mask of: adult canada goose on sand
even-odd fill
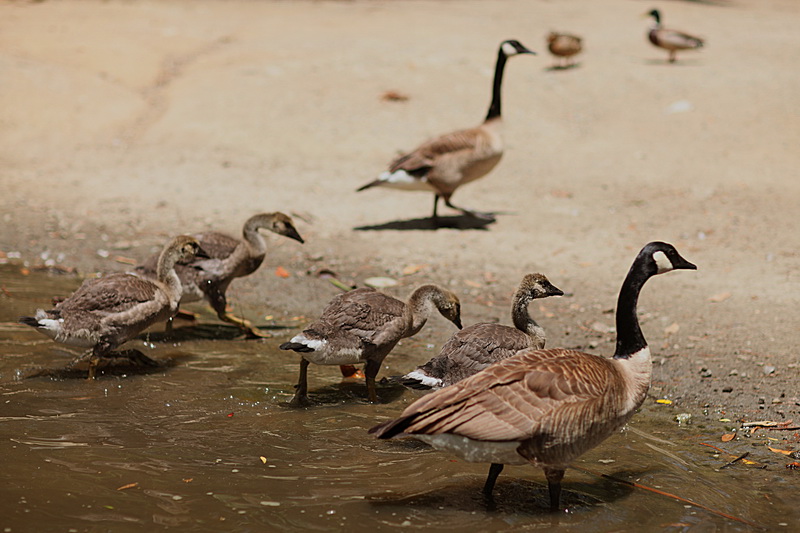
[[[154,365],[154,361],[137,350],[114,353],[117,347],[134,338],[151,325],[169,319],[177,310],[182,292],[181,283],[173,267],[177,261],[190,261],[197,257],[208,257],[197,240],[189,236],[178,236],[171,240],[162,251],[158,258],[153,279],[144,278],[134,273],[113,273],[100,278],[87,280],[69,297],[50,310],[37,310],[35,317],[20,317],[19,322],[30,326],[59,343],[84,348],[91,348],[88,379],[94,379],[100,359],[124,356],[135,362]]]
[[[376,437],[386,439],[401,435],[413,436],[439,449],[449,451],[470,462],[488,462],[493,465],[484,487],[484,494],[491,495],[496,479],[505,464],[530,464],[543,468],[548,484],[551,510],[559,509],[562,477],[572,461],[620,429],[643,403],[649,388],[652,363],[649,349],[639,324],[637,313],[637,301],[643,285],[650,277],[677,269],[697,269],[694,265],[683,258],[671,244],[651,241],[638,253],[621,287],[616,310],[616,349],[613,358],[605,358],[569,349],[527,349],[451,386],[424,396],[405,409],[398,418],[381,423],[370,430]]]
[[[258,214],[251,217],[245,222],[243,229],[243,239],[238,239],[223,233],[212,231],[193,235],[208,254],[208,258],[197,258],[185,264],[176,264],[175,269],[181,281],[183,292],[180,302],[183,304],[206,299],[222,321],[233,324],[238,327],[251,337],[271,337],[269,333],[261,331],[245,319],[236,317],[227,311],[226,291],[233,280],[253,273],[262,265],[266,254],[266,241],[258,230],[265,229],[303,243],[303,239],[295,228],[291,217],[280,212]],[[158,256],[154,256],[135,268],[136,272],[150,277],[154,276]],[[171,326],[171,320],[168,324],[168,331]]]
[[[515,40],[505,40],[499,47],[495,70],[491,102],[484,122],[479,126],[446,134],[423,143],[414,150],[395,159],[391,164],[389,170],[383,173],[375,180],[359,188],[358,191],[380,186],[403,190],[415,190],[434,192],[433,221],[438,224],[437,209],[440,197],[447,206],[468,215],[488,220],[494,220],[493,215],[457,207],[450,202],[451,197],[458,187],[482,177],[495,167],[503,155],[501,104],[501,85],[506,62],[509,57],[520,54],[536,54]]]
[[[528,309],[529,303],[536,299],[563,295],[562,291],[556,287],[541,273],[527,274],[521,282],[513,297],[511,313],[514,327],[493,323],[477,323],[460,330],[445,343],[439,354],[413,371],[397,379],[400,383],[409,388],[419,390],[437,390],[457,382],[476,373],[494,363],[510,356],[523,349],[530,348],[539,349],[544,348],[546,341],[545,331],[530,315]]]
[[[701,48],[704,44],[703,40],[697,37],[678,31],[661,27],[661,17],[660,13],[657,9],[653,9],[645,15],[653,17],[655,21],[648,32],[648,39],[652,44],[669,52],[669,62],[672,63],[676,61],[676,52],[679,50],[688,50]]]
[[[384,359],[401,339],[412,336],[419,332],[435,308],[460,329],[460,304],[456,294],[435,285],[424,285],[413,291],[406,303],[371,288],[360,288],[335,296],[323,311],[319,319],[289,341],[280,345],[281,350],[292,350],[301,354],[299,382],[290,405],[295,406],[309,405],[307,381],[307,370],[309,363],[324,365],[350,365],[364,362],[369,401],[376,402],[375,378]]]
[[[574,66],[574,56],[582,51],[582,38],[571,34],[555,32],[550,32],[547,37],[548,49],[554,57],[555,61],[553,68],[560,68],[564,69],[569,67]]]

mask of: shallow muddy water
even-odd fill
[[[69,294],[79,283],[76,278],[39,273],[21,276],[19,267],[0,265],[0,452],[3,468],[0,490],[0,530],[5,531],[302,531],[342,530],[509,531],[544,529],[567,531],[750,531],[752,526],[675,499],[599,476],[603,474],[671,493],[771,530],[798,531],[800,472],[784,469],[785,459],[743,440],[724,444],[698,424],[680,427],[674,419],[679,410],[649,400],[627,429],[580,459],[569,471],[563,483],[568,513],[547,513],[547,491],[541,471],[530,467],[507,467],[499,479],[493,505],[480,496],[488,465],[464,463],[412,440],[378,441],[366,433],[368,428],[399,413],[416,396],[387,384],[379,388],[383,404],[366,404],[364,382],[342,380],[336,367],[310,367],[310,393],[318,405],[304,410],[286,407],[296,380],[298,357],[278,350],[277,344],[294,330],[274,330],[276,339],[253,341],[234,338],[232,330],[203,315],[203,327],[178,324],[175,337],[168,343],[158,331],[129,343],[161,363],[159,367],[145,370],[123,364],[107,368],[94,382],[85,380],[85,366],[63,370],[77,354],[16,323],[17,317],[48,305],[52,296]],[[431,347],[409,338],[390,355],[380,376],[402,372],[431,357]],[[721,466],[746,450],[761,464]],[[719,455],[702,442],[727,449],[733,456]]]

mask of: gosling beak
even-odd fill
[[[300,242],[300,243],[304,243],[304,240],[297,231],[294,227],[290,227],[289,229],[288,227],[288,232],[286,236]]]

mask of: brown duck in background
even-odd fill
[[[177,311],[182,292],[181,282],[174,269],[177,261],[185,262],[207,256],[196,239],[189,236],[180,236],[171,240],[158,256],[153,279],[145,279],[133,273],[116,273],[95,279],[86,280],[77,291],[50,310],[39,309],[34,317],[21,317],[19,321],[34,328],[57,342],[72,346],[91,348],[88,379],[94,379],[98,363],[102,358],[127,357],[137,363],[155,365],[154,361],[137,350],[113,351],[120,345],[134,338],[151,325],[168,319]],[[85,354],[74,362],[85,359]]]
[[[704,40],[682,32],[661,27],[661,17],[660,13],[657,9],[653,9],[645,15],[653,17],[655,21],[648,32],[648,39],[652,44],[669,52],[669,62],[672,63],[676,61],[676,52],[679,50],[688,50],[701,48],[704,44]]]
[[[304,241],[296,229],[291,218],[281,212],[256,214],[245,222],[243,229],[243,239],[238,239],[220,232],[206,232],[193,235],[210,258],[199,258],[184,264],[178,264],[175,268],[183,286],[182,304],[206,299],[222,321],[234,324],[251,337],[270,337],[271,335],[256,328],[247,319],[235,317],[227,311],[226,291],[234,279],[252,274],[262,265],[266,254],[266,241],[258,230],[265,229],[303,243]],[[156,257],[151,257],[144,263],[136,267],[135,272],[151,277],[155,274]]]
[[[548,49],[555,59],[553,67],[555,69],[559,68],[564,69],[575,66],[573,57],[582,51],[582,38],[571,34],[554,32],[550,32],[547,37]]]
[[[295,394],[289,405],[298,406],[309,405],[307,379],[307,369],[310,362],[321,365],[350,365],[364,362],[369,401],[376,402],[375,378],[384,359],[401,339],[413,336],[421,330],[434,309],[461,329],[460,304],[456,295],[450,291],[434,285],[424,285],[413,291],[406,303],[371,288],[360,288],[336,296],[323,311],[319,319],[289,341],[280,345],[281,350],[292,350],[301,354],[300,374]]]
[[[384,439],[402,435],[413,436],[439,449],[450,451],[469,462],[488,462],[493,465],[483,491],[490,495],[497,477],[505,464],[530,464],[543,468],[548,484],[551,510],[559,509],[562,478],[569,463],[620,429],[643,403],[650,385],[652,363],[648,346],[638,322],[637,303],[642,286],[650,277],[677,269],[696,269],[695,265],[685,260],[671,244],[653,242],[646,245],[636,257],[621,287],[616,312],[617,349],[611,359],[567,349],[523,350],[454,385],[426,395],[405,409],[399,418],[379,424],[369,431]]]
[[[496,362],[511,356],[523,349],[530,348],[539,349],[544,348],[546,341],[545,331],[530,315],[528,309],[529,303],[536,299],[563,295],[562,291],[553,285],[542,273],[527,274],[521,282],[513,297],[511,312],[514,328],[496,323],[479,323],[471,325],[457,332],[446,342],[437,356],[408,374],[397,378],[398,382],[409,388],[419,390],[437,390],[453,384],[478,372]]]
[[[483,123],[477,127],[453,132],[425,142],[413,151],[399,157],[392,162],[388,171],[383,173],[375,180],[357,189],[359,191],[378,186],[404,190],[430,191],[435,194],[432,219],[438,226],[439,220],[437,214],[438,201],[441,197],[447,206],[468,215],[488,220],[495,220],[493,215],[462,208],[452,205],[450,198],[458,187],[482,177],[491,171],[500,160],[503,153],[501,105],[501,85],[507,58],[519,54],[536,54],[515,40],[505,40],[499,47],[494,76],[492,98],[488,112]]]

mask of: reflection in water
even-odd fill
[[[750,531],[749,527],[671,499],[573,469],[567,470],[563,493],[570,512],[553,515],[547,511],[547,487],[539,468],[506,466],[490,502],[481,493],[487,465],[464,463],[413,440],[379,441],[366,434],[368,428],[395,415],[416,396],[388,383],[380,386],[381,405],[366,404],[364,381],[342,381],[337,368],[316,368],[311,388],[316,405],[306,410],[285,407],[297,378],[298,358],[276,349],[283,336],[275,330],[276,339],[246,341],[228,334],[229,327],[216,324],[178,327],[175,337],[165,340],[158,330],[130,344],[160,362],[155,370],[114,363],[94,382],[85,381],[85,371],[63,369],[79,352],[65,349],[13,321],[77,287],[77,279],[37,274],[21,277],[13,267],[0,267],[4,289],[0,311],[0,454],[3,458],[0,527],[5,531],[132,531],[172,529],[250,531],[346,529],[353,532],[402,528],[430,531],[498,531],[544,529],[566,531],[652,531]],[[678,427],[673,421],[674,409],[651,402],[632,422],[633,431],[622,432],[580,459],[578,467],[671,492],[729,514],[776,528],[781,521],[796,526],[800,519],[795,500],[799,483],[797,473],[785,470],[773,453],[740,444],[768,469],[739,464],[719,471],[730,458],[716,456],[699,442],[720,442],[697,426]],[[409,339],[388,357],[381,376],[401,373],[430,358],[431,351],[422,340]]]

